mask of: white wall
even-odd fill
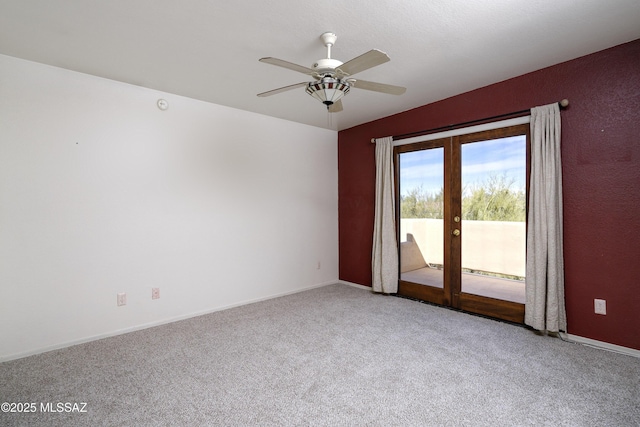
[[[337,132],[276,119],[0,55],[0,361],[88,340],[338,281]],[[116,305],[116,293],[127,292],[128,304],[122,308]],[[163,112],[155,106],[158,98],[168,99],[169,109]],[[160,287],[161,299],[151,300],[151,287]]]

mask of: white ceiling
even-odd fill
[[[344,1],[278,0],[267,1],[249,0],[121,0],[99,1],[77,0],[0,0],[0,53],[227,106],[325,128],[340,130],[416,107],[636,39],[640,38],[640,0],[348,0]],[[387,52],[392,61],[356,75],[362,79],[408,87],[404,95],[396,96],[355,89],[343,99],[344,111],[329,115],[323,105],[305,93],[303,88],[260,99],[256,93],[308,80],[304,74],[258,62],[261,57],[272,56],[308,67],[327,53],[318,36],[329,30],[339,35],[331,56],[344,62],[373,48]]]

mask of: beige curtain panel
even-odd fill
[[[393,141],[392,136],[376,139],[376,186],[373,243],[372,258],[372,288],[374,292],[385,293],[396,293],[398,288],[398,251],[397,247],[394,192]]]
[[[527,243],[525,323],[537,330],[553,332],[566,331],[566,318],[564,292],[562,176],[560,144],[561,126],[559,105],[555,103],[550,105],[531,108],[531,165]]]

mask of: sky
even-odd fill
[[[463,187],[481,183],[487,180],[491,174],[504,175],[515,180],[511,190],[525,190],[526,140],[524,136],[515,136],[506,138],[463,144],[461,149],[462,165],[462,181]],[[410,190],[422,184],[424,190],[429,193],[438,193],[443,185],[444,175],[443,164],[444,148],[431,149],[404,153],[400,154],[400,189],[401,195],[407,195]]]

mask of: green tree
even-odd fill
[[[516,190],[512,189],[516,179],[509,178],[504,174],[501,175],[491,174],[485,182],[477,184],[465,189],[462,202],[462,219],[469,220],[492,221],[511,221],[524,222],[526,214],[526,198],[524,190]]]
[[[427,193],[422,186],[412,188],[406,196],[401,196],[400,204],[401,208],[401,218],[430,218],[443,219],[443,213],[444,204],[443,195],[443,189],[436,193]]]
[[[513,189],[516,180],[503,175],[492,174],[485,181],[471,185],[463,190],[462,209],[462,219],[467,220],[494,221],[509,221],[524,222],[526,218],[526,196],[524,190]],[[421,186],[410,189],[407,194],[400,197],[401,218],[430,218],[443,219],[444,202],[443,187],[436,193],[429,193]]]

